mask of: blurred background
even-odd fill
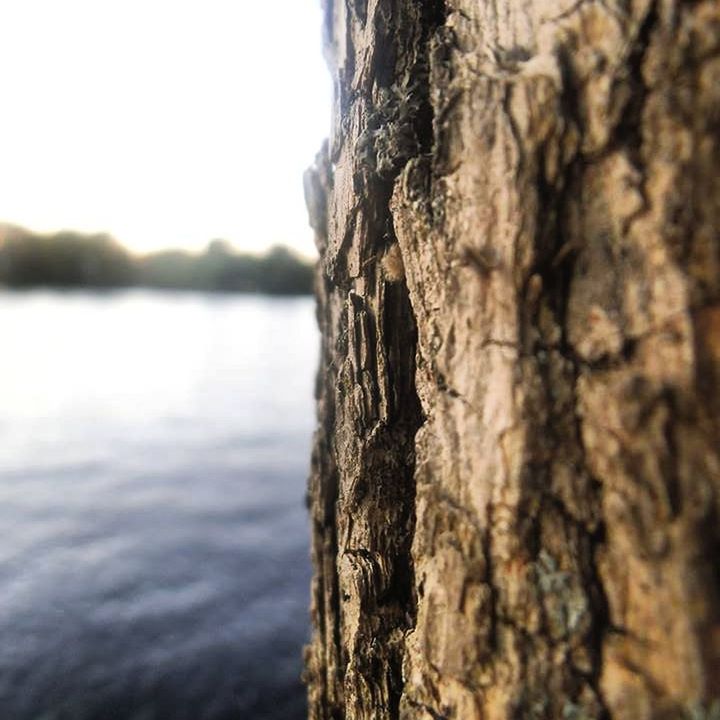
[[[331,90],[321,54],[321,13],[317,0],[240,3],[235,0],[29,0],[0,4],[0,323],[0,635],[0,717],[15,720],[197,720],[304,718],[301,651],[309,635],[309,531],[304,499],[314,415],[312,392],[318,345],[311,292],[314,251],[303,200],[302,175],[327,133]]]

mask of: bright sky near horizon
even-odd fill
[[[126,246],[140,252],[165,247],[202,248],[213,238],[225,238],[244,250],[261,250],[275,243],[285,243],[306,254],[315,253],[302,194],[302,171],[310,164],[329,128],[331,86],[322,56],[320,0],[279,0],[255,2],[224,0],[19,0],[0,4],[0,220],[43,232],[64,229],[110,233]]]

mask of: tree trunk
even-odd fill
[[[326,44],[336,88],[333,135],[306,178],[306,193],[321,257],[317,279],[323,346],[317,390],[319,419],[310,486],[315,574],[313,589],[314,635],[306,657],[312,719],[577,719],[720,718],[720,285],[718,235],[720,224],[720,3],[716,0],[325,0]]]

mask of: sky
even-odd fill
[[[307,255],[315,254],[302,194],[302,171],[311,163],[329,129],[331,82],[322,56],[320,0],[0,0],[0,220],[43,232],[65,229],[109,233],[135,252],[171,247],[202,249],[210,239],[224,238],[243,250],[260,251],[276,243],[284,243]]]

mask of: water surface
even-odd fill
[[[307,518],[303,502],[313,421],[312,386],[317,346],[312,300],[132,291],[108,294],[39,292],[0,293],[0,533],[0,717],[18,720],[162,720],[291,719],[304,717],[304,692],[299,682],[301,645],[306,641],[309,575]]]

